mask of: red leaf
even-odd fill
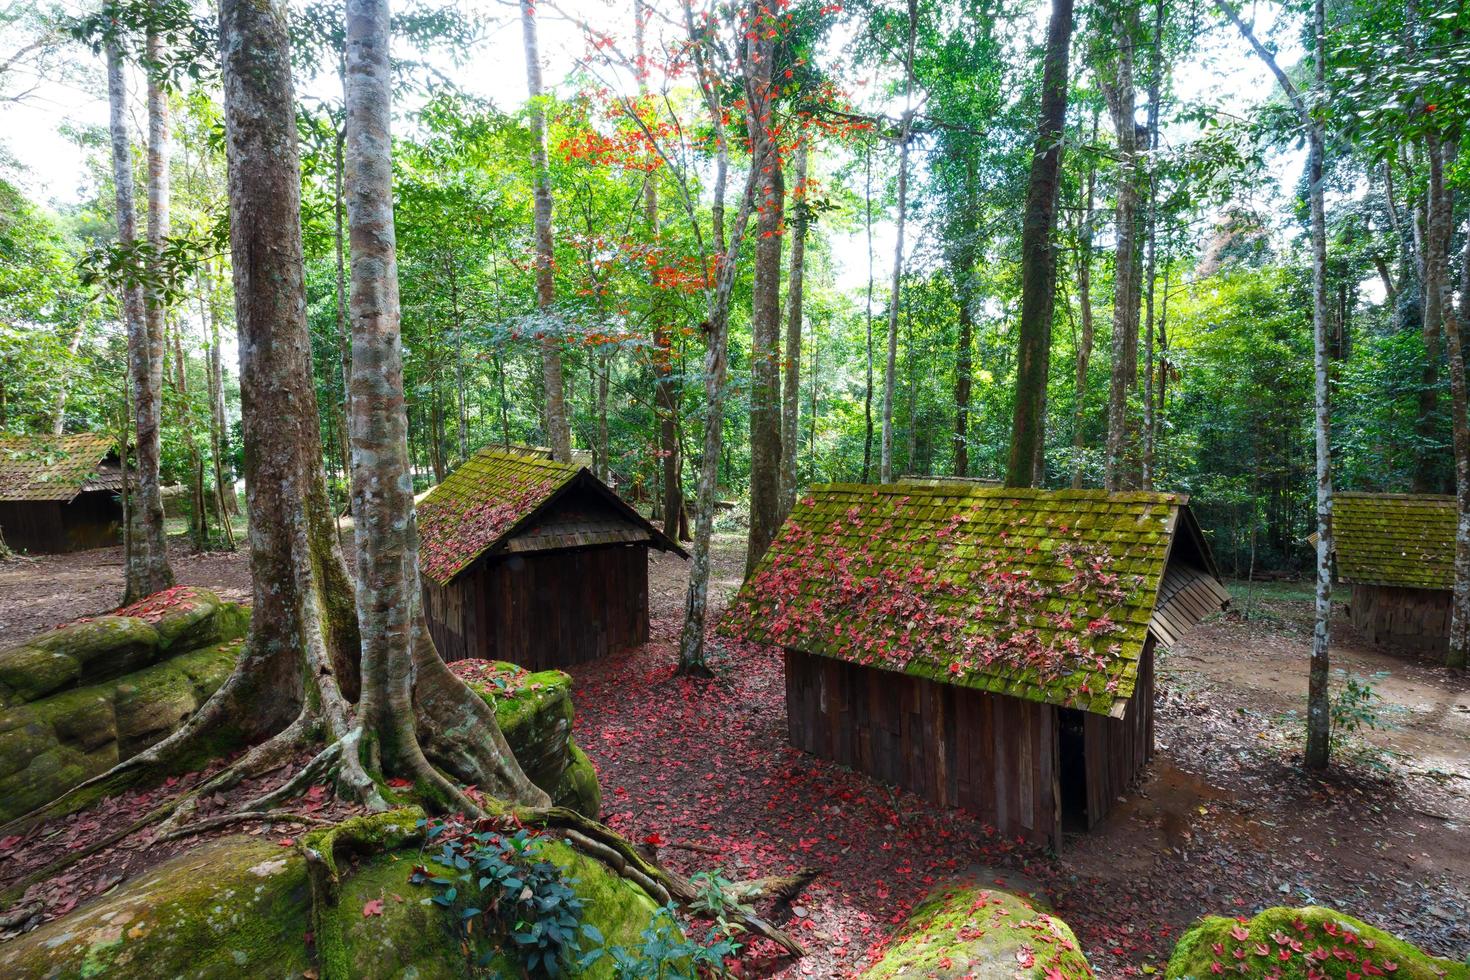
[[[362,910],[363,917],[381,916],[383,914],[384,902],[380,899],[373,899],[365,903]]]

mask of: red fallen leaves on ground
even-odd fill
[[[364,918],[383,915],[384,901],[380,899],[372,899],[365,903],[362,910],[362,914]]]

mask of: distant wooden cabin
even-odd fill
[[[832,485],[815,488],[803,499],[739,593],[721,628],[727,635],[784,647],[788,731],[792,745],[918,793],[934,802],[968,809],[1008,835],[1059,844],[1063,829],[1096,826],[1154,753],[1155,651],[1229,601],[1206,543],[1183,495],[1022,490],[943,482],[935,485]]]
[[[0,436],[0,532],[10,548],[31,553],[59,553],[117,545],[124,515],[120,499],[123,486],[121,469],[109,436],[85,433],[59,436]]]
[[[1443,655],[1448,651],[1456,532],[1456,505],[1454,496],[1353,493],[1336,493],[1333,498],[1336,571],[1339,582],[1351,585],[1350,617],[1355,627],[1374,643],[1409,652]]]
[[[447,661],[474,658],[509,660],[531,670],[565,667],[648,641],[648,548],[688,555],[583,467],[556,462],[535,452],[491,446],[478,451],[424,498],[419,506],[420,560],[428,625],[440,655]]]

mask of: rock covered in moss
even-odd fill
[[[242,640],[236,639],[198,650],[188,651],[114,679],[54,693],[41,699],[0,709],[0,823],[18,817],[61,796],[76,785],[147,748],[178,728],[224,682],[233,668]]]
[[[68,978],[102,976],[232,978],[251,976],[300,977],[312,966],[305,938],[309,908],[305,862],[295,852],[259,838],[237,836],[206,843],[166,862],[62,918],[0,946],[0,976]]]
[[[425,860],[416,843],[418,810],[410,809],[353,820],[353,853],[339,856],[336,900],[315,909],[303,849],[320,844],[324,835],[314,833],[299,847],[248,836],[228,837],[202,845],[164,863],[64,917],[0,947],[0,976],[75,978],[100,976],[216,978],[266,977],[445,978],[523,975],[513,953],[460,926],[463,911],[486,900],[466,892],[447,907],[432,902],[430,889],[409,883],[411,868]],[[537,857],[556,865],[585,904],[582,921],[595,927],[605,945],[637,948],[659,909],[639,888],[559,841],[547,839],[537,844]],[[606,955],[587,970],[568,975],[612,980],[614,959]],[[476,975],[469,966],[483,957],[491,966]],[[457,873],[428,862],[431,871],[447,876]]]
[[[957,980],[968,977],[1045,978],[1049,980],[1076,980],[1095,976],[1070,928],[1035,900],[969,880],[939,886],[914,910],[892,940],[881,959],[862,973],[863,980],[930,980]]]
[[[178,585],[111,614],[74,622],[28,640],[25,644],[0,651],[0,706],[29,703],[62,690],[90,685],[132,673],[169,656],[245,635],[249,614],[239,606],[224,602],[209,589]]]
[[[1430,956],[1410,944],[1353,917],[1327,908],[1313,906],[1300,908],[1270,908],[1248,920],[1209,916],[1183,935],[1172,955],[1166,971],[1167,980],[1207,980],[1220,976],[1241,976],[1279,980],[1344,980],[1386,976],[1399,980],[1466,980],[1470,975],[1470,967]]]
[[[573,704],[570,675],[557,669],[532,673],[507,662],[495,661],[466,672],[462,667],[459,672],[482,698],[495,709],[499,726],[521,767],[532,782],[552,796],[554,802],[595,819],[600,813],[601,794],[596,772],[587,756],[576,746],[572,738]]]

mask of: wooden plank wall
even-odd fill
[[[54,501],[18,501],[14,502],[0,502],[0,529],[9,547],[29,553],[59,553],[67,550],[63,523],[61,517],[61,504]]]
[[[1053,706],[951,686],[787,649],[785,653],[788,731],[793,746],[910,790],[938,804],[966,809],[1006,834],[1045,843],[1060,843],[1061,830],[1057,764],[1056,710]]]
[[[440,656],[450,662],[468,657],[509,660],[531,670],[565,667],[647,642],[649,628],[647,547],[640,544],[518,555],[482,563],[446,589],[425,579],[425,611]]]
[[[1104,819],[1120,795],[1124,794],[1138,777],[1154,753],[1154,637],[1150,634],[1141,657],[1134,695],[1129,701],[1123,718],[1117,719],[1089,712],[1084,714],[1084,754],[1087,790],[1087,827],[1091,829]]]
[[[1446,652],[1452,615],[1451,606],[1452,592],[1446,591],[1354,584],[1351,593],[1350,614],[1353,624],[1373,643],[1405,651],[1441,655]]]

